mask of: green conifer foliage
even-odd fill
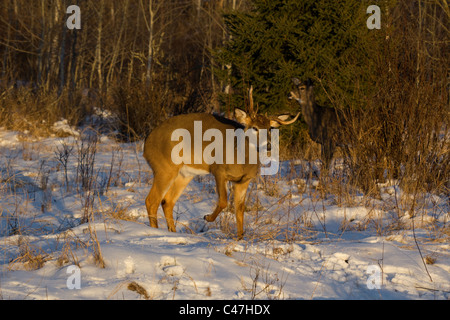
[[[294,111],[299,106],[289,102],[287,98],[292,87],[291,77],[311,78],[316,80],[316,95],[318,102],[329,106],[346,108],[359,99],[354,90],[368,90],[367,79],[372,69],[371,54],[376,48],[375,43],[381,39],[381,32],[368,30],[366,25],[367,15],[366,11],[368,4],[360,0],[253,0],[252,9],[248,12],[233,11],[225,14],[225,21],[230,39],[220,48],[215,51],[217,60],[222,67],[217,69],[217,75],[224,85],[228,84],[233,90],[233,94],[222,94],[223,101],[232,107],[245,105],[245,93],[251,84],[254,88],[254,100],[259,106],[259,110],[271,113],[288,110]],[[337,105],[333,103],[337,95],[340,102],[345,101],[344,105]]]

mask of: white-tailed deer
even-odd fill
[[[238,152],[234,152],[232,163],[226,162],[215,162],[205,161],[203,153],[208,144],[203,139],[194,141],[198,133],[200,122],[201,138],[207,130],[221,133],[223,137],[227,136],[227,131],[241,129],[245,132],[249,130],[257,134],[258,130],[276,128],[282,125],[290,124],[297,120],[300,113],[293,119],[287,120],[290,116],[284,115],[273,117],[257,114],[253,109],[252,89],[249,89],[249,113],[239,109],[234,109],[237,122],[217,115],[205,113],[185,114],[170,118],[154,129],[146,139],[144,147],[144,156],[153,171],[154,178],[152,187],[146,199],[146,206],[151,227],[158,228],[157,217],[157,211],[161,203],[169,231],[176,232],[173,217],[173,208],[177,200],[194,176],[211,173],[215,177],[218,202],[215,210],[203,218],[209,222],[214,221],[222,210],[227,207],[227,181],[234,182],[234,200],[238,239],[243,237],[243,219],[246,193],[250,181],[257,175],[260,164],[259,159],[255,163],[249,160],[249,154],[245,153],[245,162],[236,160]],[[197,161],[173,162],[173,149],[181,144],[183,149],[183,159],[197,159]],[[172,132],[186,132],[194,139],[185,139],[181,142],[173,140]],[[222,144],[223,155],[227,152],[226,142]],[[248,139],[244,139],[247,147],[249,146]],[[235,151],[237,146],[233,146]]]
[[[321,106],[315,102],[314,89],[313,84],[311,79],[302,82],[297,78],[293,78],[292,80],[295,86],[295,90],[291,92],[291,99],[295,99],[300,105],[303,118],[307,125],[309,134],[312,140],[320,144],[321,146],[321,151],[325,169],[329,168],[338,140],[339,134],[338,130],[341,118],[338,119],[337,111],[335,109]]]

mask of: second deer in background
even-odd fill
[[[336,147],[340,142],[339,134],[338,130],[341,123],[342,117],[338,117],[337,109],[329,108],[318,105],[315,100],[313,81],[310,78],[305,81],[301,81],[297,78],[293,78],[292,80],[295,86],[294,91],[291,91],[290,99],[295,99],[300,105],[303,118],[307,125],[310,138],[315,142],[321,144],[321,152],[324,164],[324,168],[328,170],[330,166]]]

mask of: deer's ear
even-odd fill
[[[290,118],[290,115],[279,115],[277,118],[283,121],[285,121]]]
[[[301,82],[298,78],[292,78],[292,80],[294,84],[294,85],[298,86],[302,83]]]
[[[282,123],[290,118],[290,115],[280,115],[275,118],[276,119],[271,119],[270,122],[270,126],[273,128],[278,128]]]
[[[298,118],[300,114],[300,111],[293,119],[289,120],[288,120],[290,117],[290,115],[280,115],[275,118],[271,119],[270,122],[271,127],[276,128],[280,126],[281,125],[288,125],[294,123]]]
[[[236,120],[240,123],[246,126],[250,123],[251,120],[249,115],[243,110],[238,108],[235,108],[234,112]]]
[[[274,120],[270,120],[270,127],[273,128],[277,128],[281,125],[278,121]]]

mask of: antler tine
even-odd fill
[[[248,91],[249,107],[249,113],[252,115],[254,115],[254,108],[253,110],[254,105],[252,93],[253,93],[253,86],[250,86],[250,87]]]
[[[300,111],[293,119],[289,120],[282,120],[279,118],[273,119],[275,120],[282,125],[288,125],[294,123],[298,118],[300,114]]]

